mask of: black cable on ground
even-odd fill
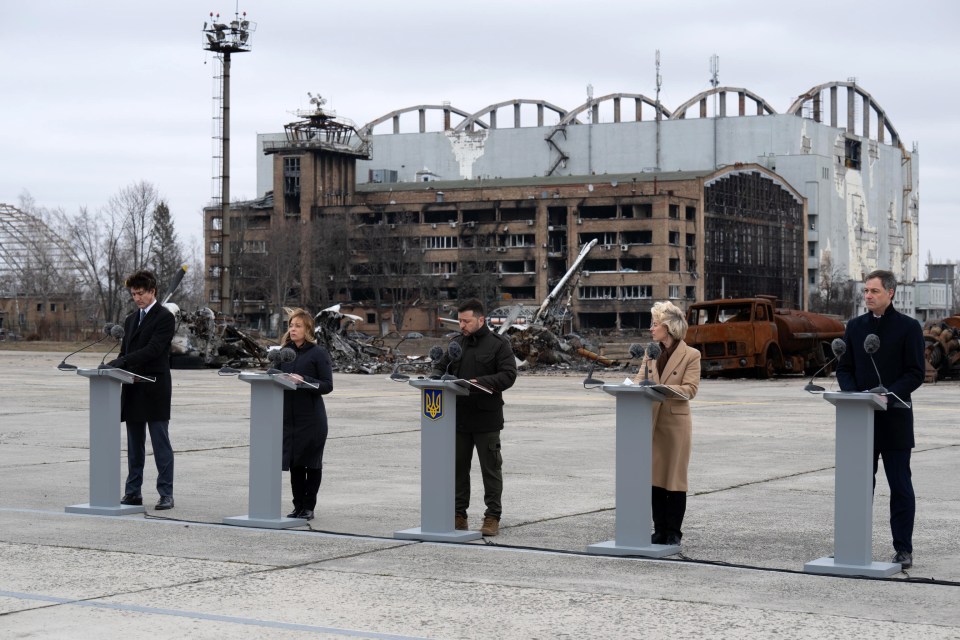
[[[676,557],[652,558],[646,556],[634,555],[603,556],[582,551],[546,548],[527,545],[513,545],[497,543],[484,536],[482,546],[500,548],[513,551],[525,551],[592,558],[644,560],[657,560],[665,562],[740,569],[752,571],[859,580],[936,585],[941,586],[960,587],[960,582],[933,578],[911,577],[907,571],[901,571],[907,578],[812,574],[799,570],[751,565],[714,560],[692,558],[680,552]],[[307,532],[300,529],[293,530],[303,533],[314,533],[349,538],[421,544],[428,541],[435,544],[464,547],[475,547],[480,546],[469,542],[400,540],[390,537],[349,533],[315,528],[307,522]],[[157,516],[145,511],[143,519],[212,526],[236,527],[248,530],[258,530],[254,527],[239,527],[235,525],[187,520],[163,516]],[[271,529],[259,529],[263,531],[275,531]]]

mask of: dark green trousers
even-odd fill
[[[499,520],[502,512],[501,501],[503,486],[500,431],[469,433],[457,431],[456,436],[455,486],[455,510],[456,514],[466,517],[470,501],[470,472],[474,448],[477,450],[484,488],[485,516],[491,516]]]

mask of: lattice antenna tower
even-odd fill
[[[210,12],[210,21],[203,24],[203,48],[216,54],[221,65],[214,71],[213,124],[213,187],[215,195],[219,186],[219,196],[213,195],[214,203],[220,205],[222,211],[219,294],[221,312],[228,315],[234,313],[232,308],[230,230],[229,205],[230,199],[230,71],[232,54],[251,51],[251,37],[257,25],[249,21],[244,13],[237,11],[233,20],[228,23],[221,21],[219,13]]]

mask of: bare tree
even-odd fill
[[[272,220],[270,229],[266,232],[264,241],[266,253],[258,256],[251,281],[263,294],[274,313],[280,313],[284,307],[289,306],[295,300],[302,301],[303,297],[300,291],[300,251],[301,243],[299,223],[296,219],[289,220],[284,216],[278,216]],[[251,254],[242,258],[244,264],[249,266]]]
[[[117,216],[108,212],[102,212],[97,216],[91,215],[86,207],[82,207],[77,217],[67,223],[68,240],[78,261],[79,278],[95,301],[103,321],[115,322],[119,321],[126,301],[124,282],[128,269],[128,264],[121,246],[121,231],[123,224]]]
[[[154,211],[159,199],[158,192],[153,185],[145,181],[141,181],[123,188],[108,201],[107,213],[111,218],[122,221],[123,246],[130,254],[130,271],[146,268],[151,251],[153,236],[151,232]]]
[[[352,260],[350,234],[350,225],[346,214],[332,214],[319,217],[312,225],[312,266],[311,281],[313,290],[311,298],[319,301],[322,306],[328,306],[334,302],[340,290],[350,290],[350,265]]]
[[[423,288],[425,284],[424,263],[423,255],[410,232],[411,224],[382,224],[364,225],[360,238],[366,261],[363,265],[368,282],[373,291],[377,308],[389,305],[396,330],[402,332],[406,311],[423,299]]]
[[[474,251],[461,251],[461,259],[457,276],[457,295],[460,300],[476,298],[482,301],[487,309],[497,306],[498,294],[497,262],[489,257],[492,249],[496,245],[494,234],[479,234],[471,235],[461,234],[461,247],[472,247]]]
[[[853,315],[857,300],[856,286],[841,269],[834,269],[830,252],[824,252],[820,265],[820,278],[817,288],[810,294],[810,309],[815,312],[840,316],[849,318]]]

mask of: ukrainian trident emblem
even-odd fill
[[[443,389],[424,388],[422,391],[423,415],[432,420],[437,420],[443,417]]]

